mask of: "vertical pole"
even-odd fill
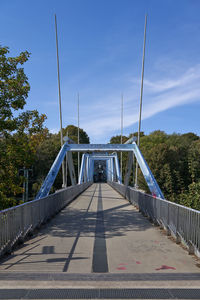
[[[140,102],[139,120],[138,129],[138,135],[137,144],[139,148],[140,142],[140,137],[141,121],[142,105],[143,91],[143,87],[144,71],[145,55],[146,38],[146,33],[147,19],[147,15],[145,15],[145,21],[144,38],[143,52],[142,67],[142,72],[141,85]],[[135,186],[137,189],[138,185],[138,163],[136,160],[136,167],[135,182]]]
[[[122,141],[123,135],[123,93],[121,96],[121,144],[123,143],[123,139]],[[123,165],[122,158],[123,160],[122,153],[121,151],[121,160],[120,164],[121,172],[121,178],[122,180],[122,175],[123,171],[122,170]]]
[[[24,180],[23,183],[23,202],[25,202],[25,198],[26,186],[26,180]],[[24,178],[26,178],[25,175],[25,167],[23,167],[23,174]]]
[[[65,187],[67,188],[68,182],[67,183],[68,173],[68,154],[67,156],[68,152],[66,152],[66,169],[65,167],[66,171],[65,169],[66,175],[66,179],[65,177],[66,181]],[[68,130],[67,132],[67,138],[68,136]]]
[[[77,106],[78,104],[78,111],[77,109],[78,115],[78,145],[80,143],[79,128],[79,92],[78,95],[78,101]],[[79,179],[80,165],[80,152],[78,152],[78,177]]]
[[[56,38],[56,42],[57,58],[57,66],[58,82],[59,99],[59,105],[60,121],[60,128],[61,144],[61,148],[63,145],[63,140],[62,123],[62,116],[61,99],[61,95],[60,82],[60,78],[59,61],[58,45],[57,28],[57,24],[56,13],[55,15],[55,26]],[[63,185],[61,186],[65,187],[65,169],[64,160],[62,163],[62,171]]]
[[[29,177],[29,169],[24,170],[26,171],[26,202],[28,202],[28,191]]]

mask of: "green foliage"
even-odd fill
[[[72,125],[68,125],[67,127],[63,129],[63,136],[69,135],[67,136],[74,141],[76,143],[78,143],[78,128],[76,126]],[[87,134],[83,129],[79,128],[79,140],[80,144],[89,144],[89,138]]]
[[[22,196],[23,189],[22,184],[24,180],[23,176],[19,176],[19,170],[24,167],[30,168],[34,162],[37,147],[42,141],[46,137],[47,129],[43,128],[43,124],[46,118],[44,114],[40,115],[36,110],[30,111],[24,111],[22,114],[15,112],[24,108],[30,87],[22,66],[28,59],[30,54],[27,51],[23,52],[17,57],[6,57],[9,52],[8,47],[0,47],[0,167],[0,209],[2,209],[18,204]]]
[[[200,181],[198,182],[194,182],[188,186],[188,191],[183,193],[178,196],[178,200],[181,205],[187,206],[195,209],[200,210]]]
[[[156,131],[146,136],[141,138],[141,150],[151,169],[166,198],[175,202],[176,196],[188,190],[188,186],[192,183],[192,177],[190,176],[189,161],[189,150],[192,144],[199,142],[199,137],[192,133],[182,134],[184,135],[176,134],[168,135],[165,133],[160,131]],[[141,186],[144,188],[145,187],[143,176],[140,174],[139,178]],[[191,159],[191,167],[194,162],[194,159]]]
[[[20,53],[20,55],[16,57],[7,57],[9,50],[7,47],[0,47],[0,129],[1,133],[4,131],[12,131],[17,129],[18,118],[13,116],[13,112],[23,108],[26,102],[25,100],[28,96],[28,91],[29,93],[30,88],[27,77],[24,72],[23,68],[19,67],[19,65],[23,65],[28,59],[30,55],[27,51]]]
[[[38,145],[46,138],[47,130],[41,126],[45,119],[44,115],[39,116],[38,111],[34,111],[30,112],[26,112],[26,119],[27,123],[20,122],[21,124],[23,123],[23,128],[19,127],[19,130],[14,133],[15,134],[10,134],[0,140],[0,163],[1,167],[0,172],[0,184],[1,198],[0,209],[5,208],[17,204],[17,198],[21,199],[21,195],[23,191],[22,184],[24,180],[23,176],[19,176],[19,170],[24,167],[31,168],[35,161],[36,155],[36,150]]]
[[[190,147],[189,148],[188,155],[188,159],[189,173],[191,177],[192,181],[192,182],[196,182],[199,180],[200,176],[200,140],[196,140],[192,142]]]
[[[160,187],[166,199],[186,205],[195,209],[199,209],[200,197],[199,183],[200,179],[200,138],[193,133],[188,133],[181,135],[176,133],[169,135],[162,131],[157,130],[148,135],[142,133],[140,141],[140,149]],[[148,188],[140,169],[139,168],[138,179],[139,188],[147,192],[149,192]],[[120,143],[120,136],[116,136],[111,138],[110,143]],[[127,155],[123,155],[123,175],[127,159]],[[136,136],[138,135],[135,133],[129,135],[129,137],[123,137],[123,142],[133,135]],[[129,182],[134,182],[133,177],[131,177]]]
[[[118,136],[114,136],[111,138],[109,143],[112,144],[120,144],[121,142],[121,135],[116,135]],[[122,143],[125,143],[128,139],[128,137],[124,136],[122,136]]]

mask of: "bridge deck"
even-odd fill
[[[38,234],[28,241],[12,254],[0,263],[0,299],[105,299],[175,299],[200,299],[200,271],[197,260],[193,256],[189,256],[185,250],[173,242],[156,227],[155,227],[132,206],[107,184],[94,184],[46,225],[42,227]]]
[[[13,272],[55,272],[82,273],[158,273],[167,272],[169,273],[200,272],[197,262],[194,257],[189,256],[186,251],[172,241],[160,232],[159,228],[155,227],[147,220],[130,204],[107,184],[94,184],[82,194],[50,222],[42,228],[38,235],[25,243],[21,248],[17,250],[9,257],[0,264],[0,271]]]

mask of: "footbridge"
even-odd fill
[[[188,208],[166,200],[140,150],[133,139],[129,140],[127,144],[85,145],[78,145],[67,139],[54,162],[35,200],[23,204],[0,212],[0,240],[1,244],[0,277],[0,299],[200,299],[200,212]],[[149,188],[150,193],[146,194],[135,188],[129,186],[129,182],[133,159],[137,160]],[[66,156],[72,186],[66,187],[50,195],[51,187]],[[128,151],[128,156],[125,179],[123,183],[117,153]],[[82,152],[82,159],[80,173],[78,180],[75,176],[72,152]]]

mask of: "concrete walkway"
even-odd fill
[[[94,184],[88,189],[46,225],[41,228],[40,232],[0,263],[0,288],[32,288],[33,286],[50,288],[54,287],[59,288],[70,287],[74,288],[83,287],[111,287],[116,288],[145,287],[189,287],[196,288],[200,286],[200,263],[194,256],[189,256],[186,250],[176,244],[162,232],[159,228],[154,226],[146,219],[128,202],[107,184]]]

